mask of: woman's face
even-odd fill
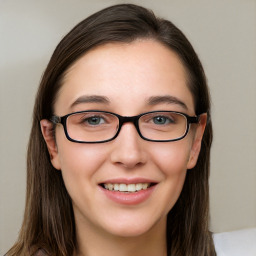
[[[172,208],[180,195],[184,182],[187,170],[195,166],[200,149],[200,145],[205,123],[205,118],[203,118],[201,124],[192,126],[188,134],[184,139],[174,142],[152,142],[144,140],[140,137],[132,123],[125,123],[116,139],[107,143],[85,144],[75,143],[67,140],[62,124],[56,126],[56,143],[49,135],[48,131],[51,124],[45,120],[41,121],[41,126],[51,157],[53,166],[62,172],[65,185],[72,200],[77,229],[81,227],[118,236],[128,237],[141,235],[151,231],[161,232],[165,230],[167,214]],[[185,113],[191,116],[195,115],[193,97],[187,86],[185,70],[178,57],[170,50],[158,42],[151,40],[138,40],[128,44],[118,43],[110,43],[96,48],[88,52],[71,67],[64,78],[63,85],[58,94],[54,111],[56,115],[61,116],[77,111],[90,110],[99,110],[112,112],[125,116],[133,116],[141,113],[158,110],[177,111]],[[128,184],[132,187],[142,183],[149,183],[155,185],[139,192],[122,192],[110,191],[103,188],[102,184]]]

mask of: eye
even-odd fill
[[[173,123],[173,120],[168,117],[164,116],[157,116],[153,118],[154,125],[155,124],[161,125]]]
[[[105,123],[105,121],[102,117],[98,116],[91,116],[93,117],[86,118],[85,117],[84,122],[86,122],[90,125],[99,125]]]

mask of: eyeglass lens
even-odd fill
[[[67,132],[70,138],[76,141],[85,142],[96,142],[103,141],[111,139],[115,136],[118,131],[119,127],[119,118],[111,113],[99,112],[83,112],[81,113],[76,113],[68,116],[66,123]],[[185,116],[181,114],[172,112],[154,112],[142,115],[139,119],[138,123],[139,129],[143,137],[150,140],[156,140],[161,141],[170,140],[174,140],[181,137],[186,133],[187,125],[187,120]]]

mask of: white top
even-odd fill
[[[217,256],[256,256],[256,228],[250,228],[252,229],[247,229],[229,232],[221,233],[214,234],[213,238],[214,238],[215,247],[217,254]]]

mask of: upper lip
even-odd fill
[[[98,183],[101,184],[105,184],[109,183],[114,184],[130,184],[147,183],[159,183],[156,181],[151,179],[136,177],[138,178],[116,178],[104,180],[105,181]]]

